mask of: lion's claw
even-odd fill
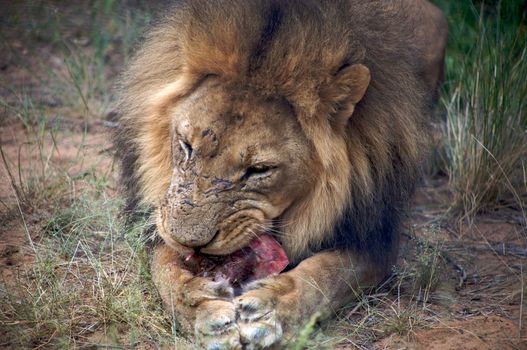
[[[243,295],[235,300],[237,321],[239,329],[241,340],[247,350],[258,349],[265,349],[277,344],[283,336],[282,327],[277,318],[276,311],[271,301],[265,301],[257,296]]]

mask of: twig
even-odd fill
[[[518,338],[521,338],[522,330],[523,307],[524,291],[524,286],[523,269],[523,265],[520,271],[521,273],[521,279],[520,277],[521,284],[520,303],[519,321]]]
[[[356,313],[360,308],[363,304],[363,301],[359,301],[355,306],[355,307],[346,314],[346,318],[348,318],[348,319]],[[377,294],[366,295],[363,297],[369,300],[371,299],[375,299],[381,297],[387,296],[389,294],[387,293],[375,293]]]
[[[514,255],[523,257],[527,257],[527,248],[522,247],[515,244],[502,242],[477,243],[473,243],[463,242],[463,249],[468,247],[473,250],[482,251],[490,251],[496,254],[501,256]],[[445,244],[450,248],[460,248],[452,244]]]

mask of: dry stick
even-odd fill
[[[352,310],[351,310],[346,314],[346,318],[348,318],[348,319],[356,313],[360,308],[360,307],[364,305],[363,302],[364,301],[361,301],[357,303]],[[378,294],[367,295],[363,296],[367,299],[374,299],[387,296],[389,294],[387,293],[376,293]]]
[[[10,181],[12,189],[13,189],[17,198],[22,196],[22,193],[20,193],[20,190],[16,184],[14,176],[12,174],[8,164],[7,159],[3,150],[3,146],[2,148],[0,144],[0,153],[3,163],[5,169]]]
[[[521,280],[520,278],[521,284],[520,304],[519,323],[518,334],[518,338],[521,339],[522,329],[523,308],[524,288],[523,268],[523,265],[521,265]]]
[[[9,211],[10,207],[1,199],[0,200],[0,204],[4,206],[7,211]]]
[[[463,242],[463,248],[471,247],[470,248],[476,251],[489,251],[499,256],[506,256],[511,255],[521,257],[527,257],[527,248],[522,247],[515,244],[502,242],[471,243]],[[463,249],[460,247],[456,246],[456,244],[452,244],[446,243],[447,247],[451,249]]]
[[[26,222],[20,202],[19,191],[17,187],[13,177],[11,173],[2,147],[0,145],[0,154],[3,161],[4,166],[8,175],[10,179],[11,188],[14,192],[17,205],[23,224],[25,232],[27,236],[28,240],[38,262],[40,259],[40,257],[29,232],[29,229]]]

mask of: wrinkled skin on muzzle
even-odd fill
[[[197,173],[189,169],[196,166],[193,160],[184,171],[176,168],[163,206],[165,214],[169,218],[167,227],[172,237],[179,243],[187,247],[202,247],[209,243],[220,231],[221,227],[220,223],[236,212],[236,200],[231,193],[236,185],[229,180],[192,175]]]
[[[217,228],[217,223],[221,221],[222,217],[226,211],[224,203],[217,200],[217,195],[211,194],[199,194],[196,190],[197,185],[192,181],[174,184],[167,194],[165,203],[166,213],[171,219],[169,222],[169,229],[173,237],[181,244],[188,247],[200,247],[205,245],[211,241],[218,231]],[[212,192],[217,192],[217,190],[212,190]]]

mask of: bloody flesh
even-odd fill
[[[246,247],[227,256],[208,256],[192,253],[185,257],[184,263],[187,268],[197,275],[208,277],[213,277],[216,281],[221,279],[229,281],[232,285],[238,285],[243,282],[247,282],[267,277],[279,273],[285,269],[289,262],[286,253],[278,242],[269,235],[265,234],[256,238]]]

